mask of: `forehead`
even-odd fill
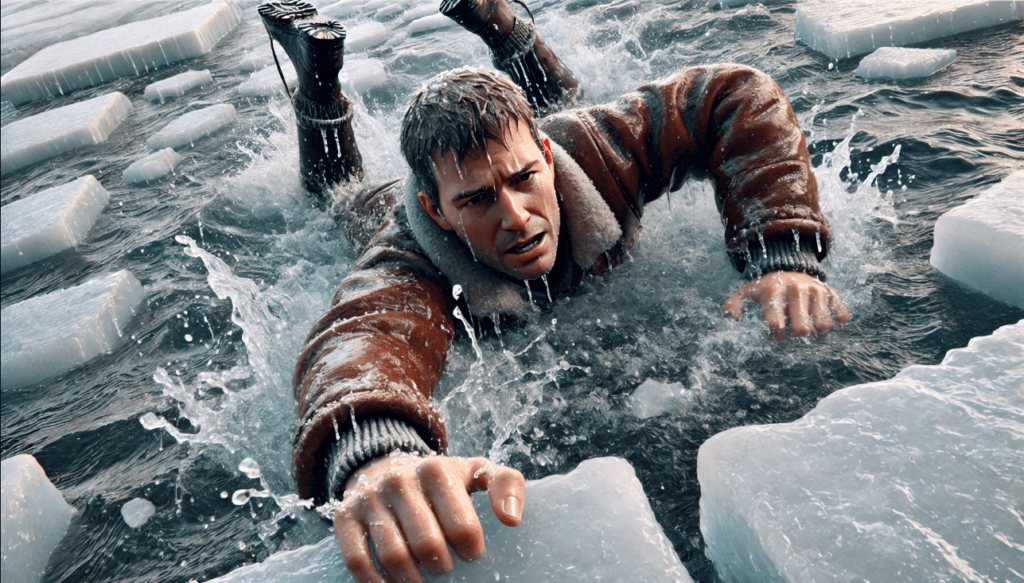
[[[443,191],[448,187],[463,189],[470,183],[484,181],[487,185],[492,181],[494,173],[502,174],[515,172],[535,158],[540,157],[540,150],[526,125],[512,123],[505,131],[504,140],[486,139],[487,151],[477,148],[470,148],[460,161],[455,150],[436,151],[431,158],[433,162],[435,179],[439,189]]]

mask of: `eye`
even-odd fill
[[[515,181],[516,184],[524,184],[530,182],[534,178],[537,173],[536,171],[530,170],[522,173],[516,176]]]

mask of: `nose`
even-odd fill
[[[525,229],[531,217],[530,213],[525,207],[522,197],[523,195],[507,188],[502,188],[498,194],[498,207],[502,213],[501,220],[501,226],[502,230],[516,231]]]

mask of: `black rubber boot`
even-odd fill
[[[533,23],[524,20],[515,15],[506,0],[443,0],[439,8],[442,13],[456,21],[459,25],[481,38],[492,51],[492,61],[495,67],[509,75],[524,91],[537,114],[544,115],[573,105],[582,99],[582,90],[577,79],[536,33]]]
[[[339,22],[318,16],[311,4],[299,1],[263,3],[258,10],[268,32],[284,49],[298,73],[298,87],[290,93],[296,115],[299,139],[300,171],[304,186],[319,199],[321,206],[325,205],[325,190],[342,182],[360,180],[363,176],[362,159],[355,141],[352,125],[352,105],[342,91],[338,76],[343,66],[345,31]]]

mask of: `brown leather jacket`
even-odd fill
[[[824,258],[831,240],[828,223],[819,210],[816,184],[805,139],[784,93],[768,76],[747,67],[728,65],[687,69],[624,96],[615,103],[567,111],[542,119],[539,125],[555,145],[556,189],[562,198],[563,222],[568,224],[573,261],[586,272],[601,273],[630,245],[639,231],[644,205],[680,184],[690,169],[710,173],[725,228],[725,246],[737,268],[742,271],[759,241],[820,236],[822,247],[817,259]],[[322,498],[326,459],[340,428],[351,428],[351,418],[382,414],[407,421],[438,452],[446,447],[445,426],[430,402],[456,331],[452,285],[464,286],[470,310],[479,316],[526,310],[521,284],[515,285],[472,260],[461,243],[432,224],[415,201],[415,187],[394,181],[354,197],[347,214],[351,236],[369,239],[364,252],[335,294],[332,307],[312,328],[293,377],[300,422],[295,438],[294,468],[300,496]]]

